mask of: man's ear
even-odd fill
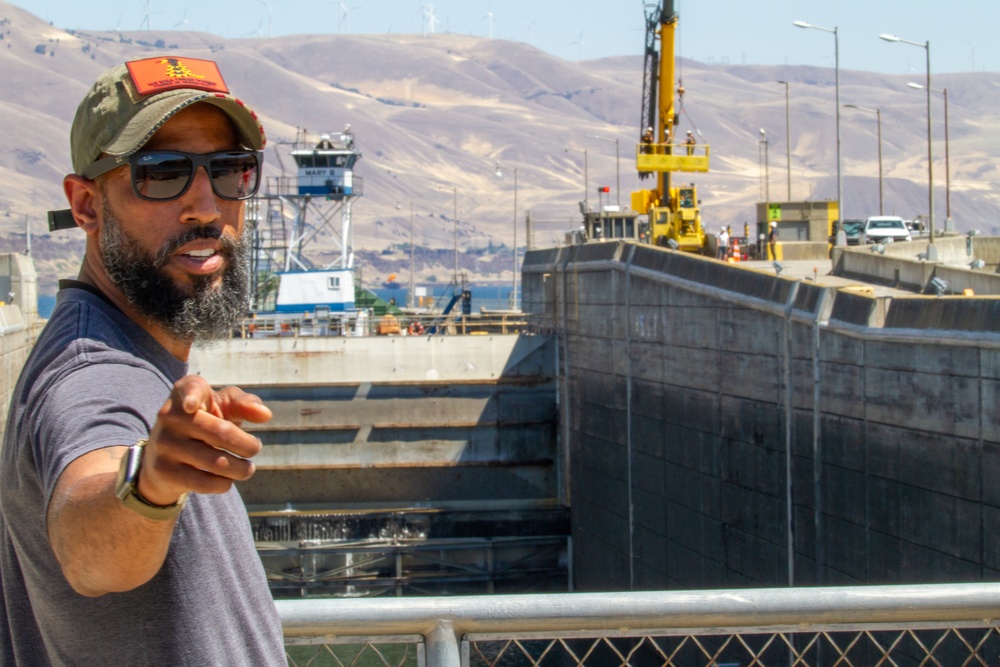
[[[72,214],[78,226],[88,234],[96,234],[99,228],[98,223],[98,213],[101,194],[100,189],[95,181],[87,179],[77,174],[69,174],[64,178],[63,185],[65,194],[69,203]]]

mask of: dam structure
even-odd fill
[[[769,263],[738,265],[630,242],[598,242],[528,252],[521,275],[528,329],[515,334],[408,336],[310,336],[231,339],[194,352],[190,368],[218,386],[234,384],[261,396],[274,412],[273,421],[252,427],[265,444],[254,478],[240,487],[275,597],[304,597],[645,590],[778,586],[992,581],[1000,570],[1000,490],[991,482],[1000,466],[1000,299],[1000,244],[994,239],[975,240],[989,270],[962,270],[964,238],[938,239],[945,264],[917,260],[916,244],[894,244],[881,256],[865,248],[840,250],[797,275],[792,265],[779,277]],[[0,367],[11,388],[40,322],[17,307],[36,288],[29,260],[19,256],[6,264],[16,304],[2,307]]]
[[[995,296],[934,296],[930,283],[945,276],[958,295],[972,283],[976,294],[999,294],[995,247],[977,240],[977,254],[991,257],[992,271],[971,271],[918,260],[918,242],[893,244],[887,258],[864,248],[833,250],[832,271],[778,277],[769,262],[756,269],[630,243],[597,243],[529,252],[523,269],[524,306],[542,330],[559,339],[560,422],[574,550],[574,583],[579,591],[992,581],[1000,575],[1000,491],[992,481],[1000,465],[1000,302]],[[964,256],[966,240],[960,237],[939,244],[942,255]]]
[[[569,509],[558,499],[554,341],[550,336],[500,334],[477,336],[427,336],[315,337],[228,340],[193,355],[190,369],[221,385],[237,385],[260,396],[275,414],[270,423],[251,427],[264,443],[253,478],[240,486],[273,593],[279,597],[455,594],[568,590],[570,565]]]

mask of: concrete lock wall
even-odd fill
[[[503,503],[550,504],[558,496],[555,433],[554,342],[547,336],[485,335],[481,336],[415,336],[234,339],[193,351],[189,368],[217,386],[236,385],[259,395],[275,414],[268,424],[246,426],[261,438],[266,448],[255,460],[258,472],[240,488],[251,512],[271,508],[350,508],[430,506],[459,503],[496,507]]]
[[[1000,257],[1000,239],[959,236],[952,235],[939,238],[935,243],[939,254],[939,263],[928,262],[921,258],[929,247],[926,238],[919,238],[913,241],[888,244],[879,247],[880,253],[875,251],[875,246],[853,246],[834,248],[831,253],[834,274],[925,293],[937,293],[931,282],[934,278],[944,281],[944,293],[948,295],[961,294],[967,289],[977,296],[1000,295],[1000,275],[997,262]],[[980,260],[983,264],[981,268],[974,268],[974,260]]]
[[[43,322],[37,319],[37,278],[33,265],[27,256],[12,253],[0,254],[0,281],[5,287],[0,299],[5,304],[0,306],[0,443],[2,443],[8,415],[9,405],[17,379]],[[14,294],[12,303],[8,303],[10,293]]]
[[[1000,468],[1000,344],[994,300],[949,298],[876,299],[646,246],[604,243],[529,252],[524,261],[524,306],[540,330],[554,332],[560,347],[561,415],[574,539],[574,579],[578,590],[608,590],[997,580],[1000,572],[1000,486],[992,482]]]

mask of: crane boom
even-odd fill
[[[675,105],[675,41],[679,18],[674,8],[674,0],[663,0],[658,5],[646,7],[646,40],[643,89],[641,139],[636,151],[636,162],[640,177],[646,178],[652,174],[657,174],[657,187],[653,190],[641,190],[632,193],[632,209],[648,214],[651,242],[696,252],[708,252],[715,239],[702,231],[697,195],[694,185],[671,187],[672,172],[707,172],[709,164],[709,146],[692,143],[678,143],[675,131],[679,121]],[[676,89],[678,96],[683,96],[683,88],[679,84]]]

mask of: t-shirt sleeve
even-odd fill
[[[34,426],[34,454],[47,504],[55,485],[66,466],[77,458],[91,451],[112,446],[128,446],[147,436],[152,426],[143,415],[156,415],[170,391],[163,378],[150,368],[140,365],[103,360],[99,363],[86,363],[71,370],[46,387],[45,397],[40,402]]]

